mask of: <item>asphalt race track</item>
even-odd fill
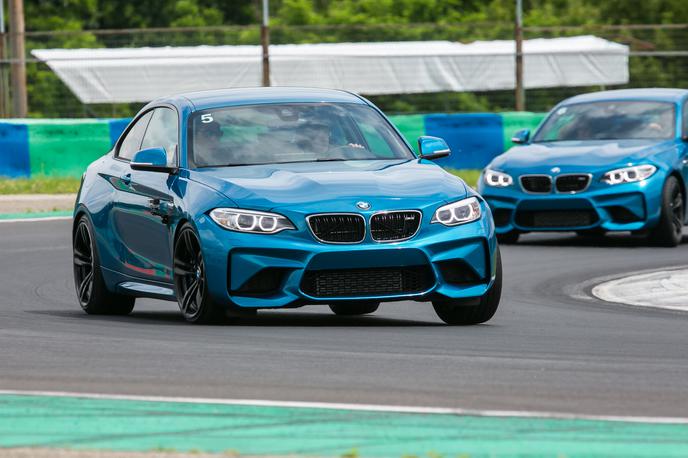
[[[332,402],[560,412],[594,415],[688,416],[688,313],[633,308],[568,296],[577,284],[611,274],[688,264],[688,243],[676,249],[652,248],[623,235],[590,240],[570,235],[528,235],[519,245],[502,247],[505,281],[501,307],[489,324],[472,327],[449,327],[440,323],[429,304],[410,302],[384,304],[374,316],[353,318],[335,317],[325,306],[263,313],[234,325],[198,327],[184,322],[174,302],[139,300],[133,314],[127,317],[96,317],[83,314],[76,301],[72,280],[70,221],[0,223],[0,389],[64,391],[148,395]]]

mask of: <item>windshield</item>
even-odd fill
[[[291,103],[287,104],[267,104],[214,109],[197,112],[190,118],[190,164],[195,167],[210,167],[326,161],[355,160],[408,159],[415,157],[399,136],[376,110],[366,105],[345,103]]]
[[[669,139],[673,137],[675,132],[675,111],[673,103],[663,102],[641,101],[608,101],[602,102],[584,103],[560,107],[550,115],[534,137],[532,142],[546,142],[576,140],[659,139]]]

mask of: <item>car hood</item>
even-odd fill
[[[489,166],[498,170],[511,170],[524,169],[531,173],[548,172],[551,167],[560,167],[562,172],[571,171],[591,170],[600,167],[606,168],[618,164],[637,163],[648,157],[674,146],[675,140],[658,141],[640,140],[617,140],[615,141],[572,141],[545,143],[537,143],[513,147],[505,153],[495,158]]]
[[[464,182],[430,161],[415,160],[392,160],[292,163],[199,169],[190,173],[190,178],[214,188],[229,198],[239,207],[262,210],[290,207],[306,212],[357,211],[355,204],[362,200],[370,203],[373,211],[407,208],[421,208],[427,205],[457,200],[466,196],[467,192]]]

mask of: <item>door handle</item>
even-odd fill
[[[127,185],[131,184],[132,178],[130,173],[127,173],[120,178],[123,184]]]

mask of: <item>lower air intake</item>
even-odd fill
[[[300,289],[309,296],[322,298],[337,297],[378,296],[419,293],[431,288],[435,281],[431,269],[427,266],[414,266],[416,267],[359,269],[308,271],[304,274]]]

